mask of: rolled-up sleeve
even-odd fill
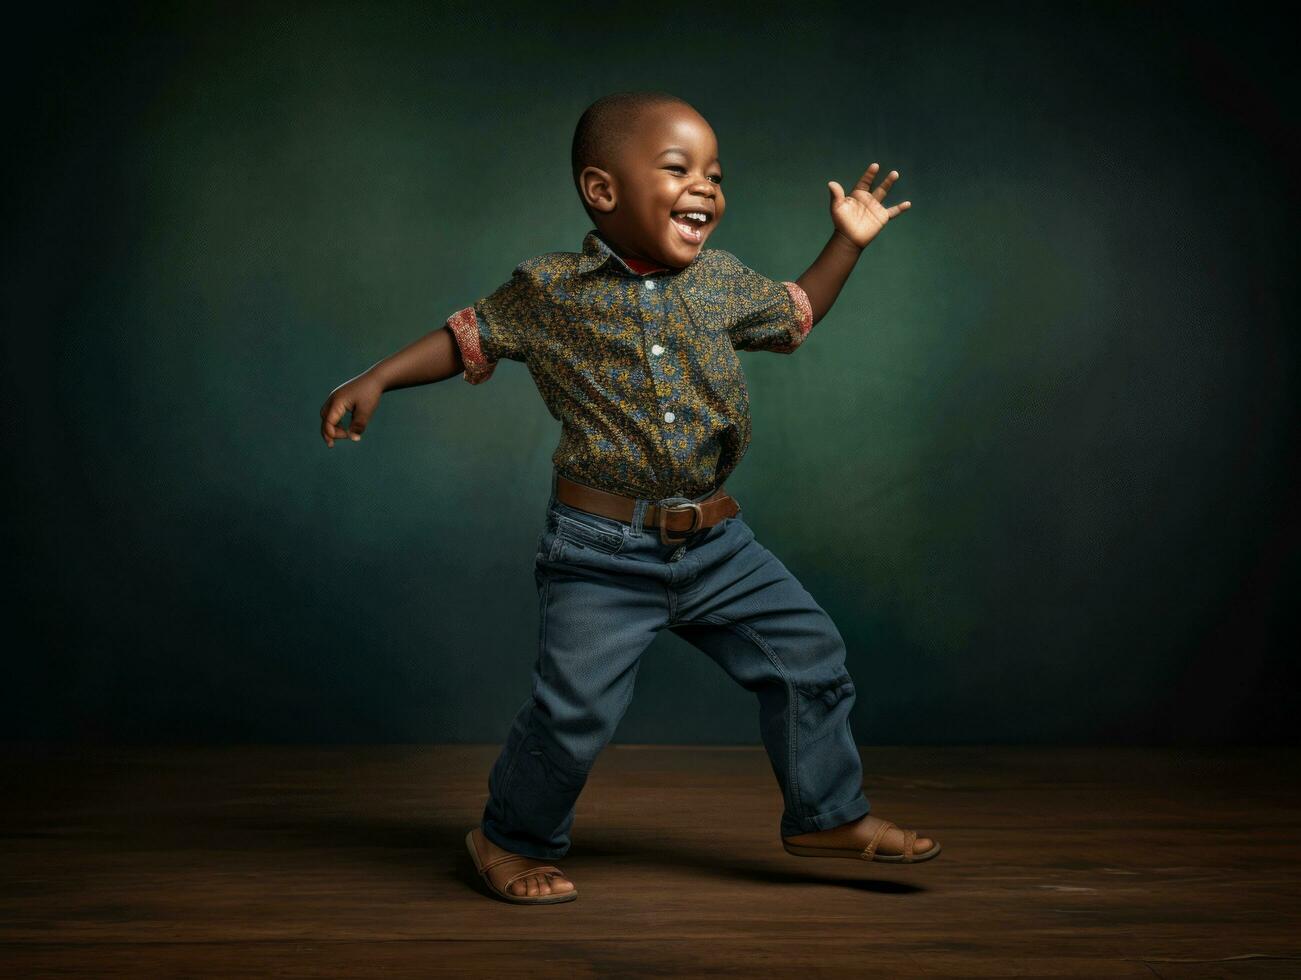
[[[790,354],[801,345],[813,326],[812,306],[805,291],[794,281],[773,281],[750,268],[727,252],[730,267],[727,271],[729,302],[728,331],[733,349],[740,351],[767,351]]]
[[[536,300],[537,294],[526,266],[522,264],[514,270],[511,279],[470,306],[457,311],[447,318],[446,325],[455,337],[464,367],[466,381],[475,385],[489,379],[500,359],[527,361],[529,326],[537,311]]]

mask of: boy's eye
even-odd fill
[[[721,186],[723,179],[721,175],[712,175],[708,178]],[[679,165],[671,165],[665,168],[668,169],[681,171],[685,173],[685,168]]]

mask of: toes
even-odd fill
[[[536,874],[517,881],[512,887],[513,894],[519,895],[536,896],[549,894],[554,890],[550,884],[545,874]]]
[[[561,877],[551,877],[545,872],[515,880],[507,889],[510,894],[518,896],[536,896],[573,891],[575,887],[569,880]]]

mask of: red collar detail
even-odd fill
[[[633,271],[639,275],[644,275],[651,272],[660,271],[667,271],[667,267],[661,266],[652,262],[620,256],[623,260]]]

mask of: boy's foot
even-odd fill
[[[470,840],[478,855],[478,866],[493,865],[487,868],[486,875],[493,890],[500,892],[504,889],[508,894],[521,897],[559,896],[574,892],[576,887],[565,875],[544,859],[514,854],[500,847],[483,835],[481,828],[475,827],[470,834]],[[520,874],[533,867],[539,868],[536,874]],[[504,884],[512,878],[516,879],[508,885]],[[512,858],[498,862],[499,858]]]
[[[783,838],[784,845],[800,848],[825,849],[829,852],[842,852],[844,856],[861,856],[876,838],[876,846],[868,859],[885,860],[897,860],[901,863],[909,863],[913,860],[926,860],[939,853],[939,843],[928,837],[916,837],[909,849],[908,838],[916,832],[903,830],[891,822],[871,814],[867,814],[857,820],[827,830],[810,832]]]

